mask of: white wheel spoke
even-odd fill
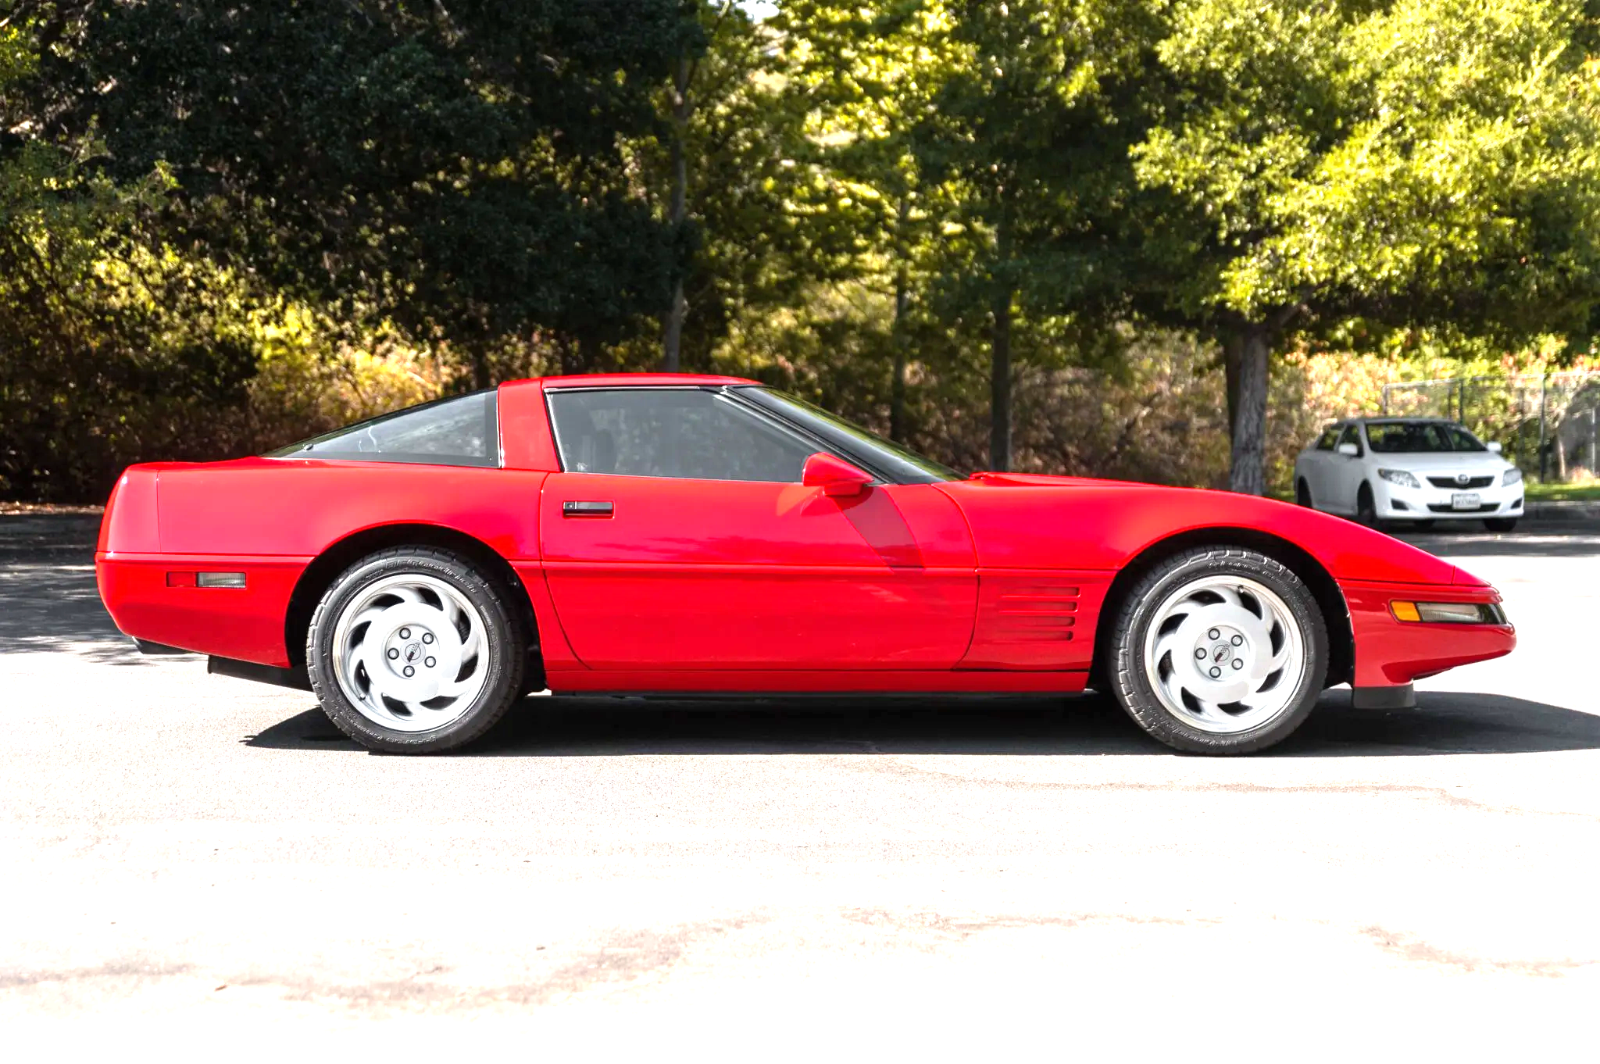
[[[1242,576],[1201,577],[1173,592],[1158,606],[1145,631],[1144,660],[1148,682],[1164,708],[1180,720],[1201,731],[1230,734],[1252,730],[1286,710],[1300,687],[1300,675],[1306,664],[1305,641],[1289,608],[1278,595],[1255,579]],[[1263,691],[1262,687],[1273,673],[1281,673],[1277,683]],[[1160,662],[1170,658],[1171,669],[1163,674]]]
[[[334,625],[335,674],[344,695],[363,716],[386,729],[405,732],[425,731],[451,724],[469,710],[483,690],[489,671],[486,664],[474,662],[484,643],[484,620],[465,593],[444,579],[423,573],[403,573],[382,577],[355,594]],[[465,641],[460,633],[463,626],[469,631]],[[461,678],[463,663],[471,663]]]

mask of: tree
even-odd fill
[[[960,304],[986,306],[991,354],[991,467],[1009,469],[1012,456],[1012,366],[1018,324],[1032,326],[1058,358],[1065,348],[1079,353],[1115,341],[1109,322],[1132,313],[1140,277],[1138,242],[1130,240],[1136,185],[1128,151],[1146,129],[1153,22],[1142,4],[1117,0],[1010,0],[1005,5],[972,0],[957,6],[951,33],[963,49],[962,60],[942,86],[927,134],[918,140],[927,172],[961,187],[959,207],[945,224],[975,227],[988,236],[984,252],[971,270],[947,280],[946,295]]]
[[[804,113],[787,90],[791,65],[776,30],[736,4],[704,0],[701,13],[704,49],[679,79],[687,89],[671,88],[666,109],[671,116],[668,142],[645,145],[643,175],[651,196],[665,203],[664,215],[685,250],[674,277],[675,297],[663,327],[662,363],[669,368],[711,369],[718,349],[741,320],[795,306],[807,281],[837,271],[840,243],[857,239],[815,210],[811,171],[804,163]]]
[[[1154,254],[1185,280],[1174,287],[1167,308],[1221,342],[1227,355],[1234,490],[1259,494],[1265,489],[1263,452],[1269,355],[1294,343],[1373,348],[1392,330],[1422,328],[1516,344],[1553,332],[1586,342],[1600,298],[1600,82],[1580,45],[1590,31],[1583,5],[1575,0],[1399,0],[1389,3],[1313,0],[1176,0],[1158,55],[1175,84],[1171,105],[1136,152],[1139,178],[1188,207],[1152,243]]]
[[[887,341],[891,352],[888,427],[890,437],[903,442],[908,436],[907,375],[911,360],[913,303],[928,282],[930,259],[937,258],[935,203],[949,190],[927,187],[919,158],[919,140],[936,106],[936,96],[962,56],[949,31],[949,15],[943,3],[893,1],[870,6],[851,0],[797,0],[784,6],[778,18],[791,60],[791,92],[806,110],[807,162],[818,170],[818,192],[806,205],[817,213],[829,215],[856,237],[850,278],[889,292],[892,310]]]
[[[40,112],[62,136],[102,130],[109,156],[106,173],[123,180],[165,162],[177,184],[166,215],[172,239],[292,292],[337,306],[344,315],[398,323],[413,335],[464,351],[473,383],[487,386],[495,347],[543,329],[556,335],[574,369],[593,363],[599,346],[634,334],[667,306],[677,249],[673,234],[629,186],[624,143],[656,130],[653,95],[698,29],[679,0],[529,0],[513,4],[476,0],[357,0],[336,4],[138,2],[35,5],[59,44],[44,54],[35,88]]]

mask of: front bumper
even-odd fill
[[[1497,484],[1481,488],[1442,488],[1434,486],[1423,476],[1419,476],[1421,488],[1409,488],[1375,477],[1372,481],[1376,511],[1380,518],[1404,520],[1446,520],[1521,517],[1524,510],[1524,482],[1508,485]],[[1455,509],[1452,498],[1459,492],[1470,492],[1479,495],[1478,507],[1471,509]]]
[[[1458,666],[1505,656],[1516,647],[1515,627],[1510,624],[1483,624],[1404,622],[1395,618],[1389,604],[1396,601],[1425,602],[1501,603],[1501,596],[1494,588],[1482,585],[1428,585],[1394,583],[1340,582],[1349,609],[1355,648],[1354,688],[1398,688]]]

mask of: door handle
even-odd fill
[[[564,501],[562,505],[563,517],[611,517],[614,512],[614,504],[609,501]]]

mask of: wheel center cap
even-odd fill
[[[412,643],[407,645],[403,653],[404,658],[407,663],[415,663],[422,655],[422,649],[420,643]]]

